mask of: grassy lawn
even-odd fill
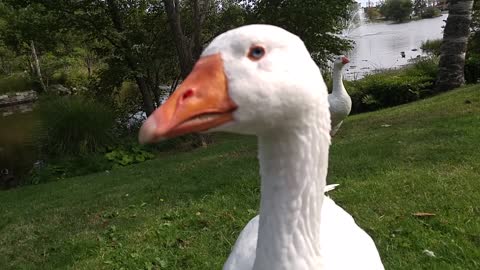
[[[0,193],[0,269],[220,269],[241,229],[257,213],[259,197],[259,181],[255,138],[219,134],[218,143],[206,149],[168,155],[145,163],[111,171],[42,185],[25,187]],[[387,269],[480,269],[480,86],[471,86],[426,100],[377,112],[353,116],[346,121],[335,138],[331,151],[329,182],[341,185],[332,195],[336,202],[353,215],[357,221],[375,240]],[[416,217],[412,213],[425,212],[436,214],[431,217]],[[432,251],[436,256],[428,256],[423,250]]]

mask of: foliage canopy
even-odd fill
[[[386,19],[393,20],[398,22],[402,22],[409,18],[411,16],[413,9],[413,4],[411,0],[387,0],[381,5],[380,10],[380,12],[384,15]]]
[[[244,24],[263,23],[278,25],[300,36],[304,41],[318,63],[325,64],[329,56],[340,53],[349,48],[349,42],[338,37],[343,27],[342,21],[348,20],[350,7],[355,3],[351,0],[298,1],[258,0],[207,0],[175,1],[139,0],[135,1],[119,0],[98,1],[88,0],[53,0],[49,1],[35,0],[27,1],[5,0],[0,5],[0,52],[6,54],[9,49],[16,55],[30,57],[30,41],[34,41],[41,64],[49,60],[42,59],[48,54],[50,60],[55,58],[64,62],[43,76],[52,77],[60,69],[66,69],[65,57],[81,58],[89,83],[82,83],[93,87],[93,92],[104,99],[111,99],[110,95],[126,80],[135,81],[143,97],[144,109],[148,102],[157,107],[159,98],[167,93],[158,87],[164,84],[174,84],[180,75],[182,60],[178,49],[179,41],[184,41],[187,50],[193,50],[191,61],[195,61],[204,46],[217,35],[227,30]],[[182,31],[178,39],[172,23],[173,18],[177,20]],[[169,14],[168,5],[173,5],[175,14]],[[201,47],[196,46],[197,39]]]

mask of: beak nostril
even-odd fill
[[[194,95],[194,91],[191,89],[187,89],[189,90],[185,91],[185,93],[183,93],[181,101],[184,101],[189,98],[193,96]]]

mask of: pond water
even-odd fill
[[[37,120],[33,111],[31,110],[34,104],[24,105],[6,108],[0,108],[0,190],[15,186],[30,170],[36,160],[37,155],[33,135]]]
[[[349,31],[344,36],[355,41],[354,49],[346,55],[352,60],[345,70],[345,78],[349,80],[358,79],[369,73],[376,71],[374,70],[397,68],[407,64],[411,60],[423,54],[420,48],[423,41],[434,39],[439,39],[443,37],[443,27],[448,14],[443,14],[439,17],[401,23],[382,22],[378,23],[363,23],[363,14],[359,13],[360,19],[360,23]],[[401,52],[405,52],[405,58],[402,57]]]

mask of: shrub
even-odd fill
[[[85,68],[84,69],[80,62],[75,65],[75,63],[69,63],[69,65],[63,68],[56,70],[52,75],[50,85],[55,84],[60,84],[66,87],[71,88],[86,87],[88,84],[88,74]]]
[[[480,55],[476,54],[472,54],[466,59],[465,66],[465,79],[467,83],[477,83],[480,78]]]
[[[394,106],[414,101],[429,95],[433,94],[432,89],[435,81],[438,68],[438,60],[434,58],[428,58],[417,62],[401,70],[390,71],[386,71],[382,73],[367,75],[363,79],[349,83],[346,87],[348,90],[352,99],[352,112],[356,113],[375,110],[382,108]]]
[[[367,75],[357,86],[357,91],[352,94],[352,100],[354,104],[354,111],[358,112],[375,110],[380,108],[389,107],[417,100],[422,96],[422,90],[423,90],[432,86],[430,78],[426,76],[414,76],[416,77],[403,76],[386,72],[386,73],[371,75]]]
[[[34,166],[29,176],[24,180],[23,185],[39,184],[43,183],[50,182],[72,177],[79,176],[102,171],[110,170],[112,167],[111,163],[100,154],[85,155],[87,156],[70,157],[50,160],[49,163],[38,166]]]
[[[380,10],[380,12],[387,18],[385,19],[393,20],[399,22],[401,22],[409,18],[413,10],[413,4],[411,0],[387,0],[381,5]]]
[[[365,13],[368,20],[373,21],[377,20],[382,16],[378,8],[374,7],[367,7],[369,8],[365,8]]]
[[[86,154],[101,151],[108,145],[112,143],[111,131],[114,125],[115,121],[114,115],[110,109],[100,103],[78,96],[67,96],[63,97],[46,98],[40,101],[39,115],[42,123],[39,133],[39,137],[42,153],[53,155],[71,155]]]
[[[33,85],[33,83],[29,75],[24,73],[17,73],[1,78],[0,79],[0,94],[3,94],[11,92],[17,92],[28,91],[32,89]]]
[[[437,17],[441,15],[441,10],[435,7],[426,7],[423,11],[421,15],[422,18],[430,18]]]
[[[60,70],[65,67],[65,63],[63,58],[57,56],[50,52],[47,52],[41,56],[39,60],[41,64],[41,70],[43,79],[46,86],[48,87],[49,85],[58,83],[62,84],[64,83],[63,78],[59,78],[54,76],[54,74],[58,71],[56,70]]]
[[[117,166],[125,166],[146,161],[154,158],[154,155],[150,152],[138,145],[134,145],[130,147],[123,146],[115,148],[105,154],[105,158],[113,163]]]
[[[429,54],[429,55],[438,56],[440,55],[440,48],[442,43],[442,39],[437,39],[433,40],[428,40],[424,42],[422,42],[421,47],[420,47],[423,52]]]
[[[404,69],[405,75],[408,76],[426,76],[430,78],[433,84],[434,80],[435,81],[438,71],[438,64],[439,58],[437,57],[428,57],[430,58],[425,58],[418,61],[417,61],[410,66]]]

